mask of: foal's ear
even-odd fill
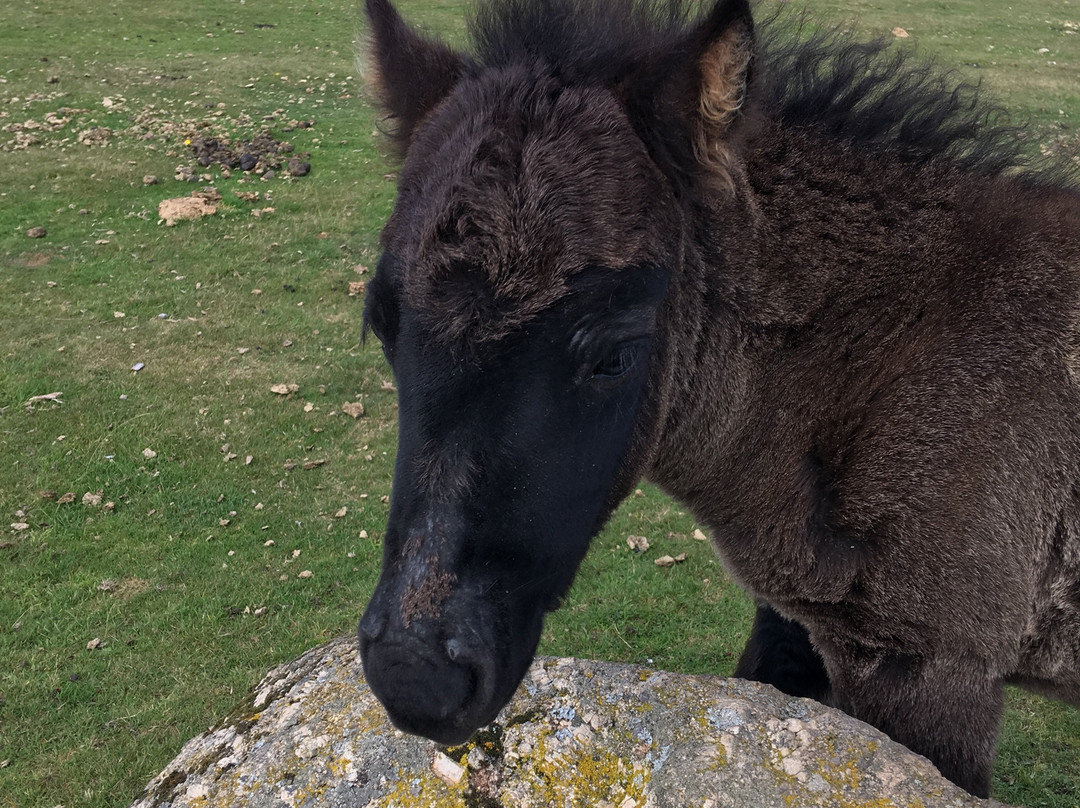
[[[381,106],[395,121],[395,128],[391,134],[402,154],[407,150],[417,126],[452,89],[465,69],[465,59],[440,42],[421,36],[408,26],[388,0],[366,0],[365,5],[371,32],[370,64],[375,89]]]
[[[742,115],[750,80],[754,41],[753,20],[748,0],[719,0],[714,8],[690,34],[690,53],[695,62],[697,85],[693,90],[697,109],[692,111],[694,157],[714,175],[719,185],[730,185],[731,134]]]

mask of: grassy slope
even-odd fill
[[[44,4],[12,0],[0,36],[0,125],[37,119],[62,107],[78,109],[69,125],[28,150],[0,152],[0,525],[0,806],[123,806],[187,739],[216,720],[268,667],[353,626],[376,578],[394,443],[394,402],[377,349],[358,344],[360,302],[345,291],[375,259],[378,227],[389,211],[394,185],[371,137],[374,119],[353,66],[354,6],[281,0],[227,4],[198,0],[169,8],[124,0],[98,12],[70,0]],[[749,608],[677,507],[648,487],[621,509],[586,561],[572,595],[544,632],[543,652],[640,661],[685,671],[730,671],[748,626]],[[944,62],[985,78],[1042,128],[1080,117],[1080,42],[1063,23],[1080,20],[1080,8],[1062,0],[1015,12],[1003,3],[818,2],[822,15],[857,19],[870,30],[905,27]],[[1011,700],[996,787],[1001,798],[1030,805],[1070,806],[1080,802],[1080,717],[1075,710],[1020,694]],[[165,229],[155,218],[157,202],[197,187],[171,179],[178,163],[192,164],[182,141],[213,130],[251,138],[262,125],[311,156],[312,176],[295,180],[212,179],[226,199],[218,217]],[[412,18],[460,38],[460,5],[414,1],[404,5]],[[75,134],[95,124],[122,132],[103,148],[75,144]],[[654,547],[642,558],[624,547],[628,533],[647,535]],[[64,404],[25,408],[27,398],[62,390]],[[656,555],[683,553],[689,560],[667,571],[652,565]],[[339,410],[359,394],[368,413],[356,421]],[[114,509],[80,504],[83,493],[98,492]],[[278,381],[300,386],[288,399],[269,392]],[[30,241],[25,230],[44,225],[47,237]],[[236,198],[235,191],[258,191],[258,204]],[[41,496],[75,492],[71,505]],[[288,131],[291,122],[307,119],[316,126]],[[140,113],[149,139],[132,130]],[[146,173],[160,177],[161,185],[143,186]]]

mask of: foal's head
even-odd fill
[[[364,323],[381,341],[398,383],[400,434],[382,575],[358,632],[368,681],[399,727],[447,743],[460,742],[493,717],[511,696],[536,650],[544,613],[559,606],[592,537],[644,471],[662,426],[662,395],[670,376],[664,327],[688,234],[686,197],[695,181],[715,188],[729,181],[723,138],[738,117],[750,54],[751,26],[745,0],[724,0],[701,21],[688,24],[675,8],[632,1],[594,6],[581,0],[501,1],[481,13],[475,26],[476,57],[460,55],[411,31],[385,0],[368,0],[378,87],[404,158],[395,209],[382,234],[383,255],[368,292]]]

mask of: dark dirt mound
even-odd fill
[[[219,165],[230,170],[253,171],[259,175],[269,171],[278,172],[285,164],[293,175],[300,176],[308,172],[291,171],[292,167],[302,163],[310,169],[310,165],[298,157],[309,158],[308,154],[292,157],[294,150],[292,145],[287,142],[277,140],[269,131],[264,129],[252,139],[234,142],[224,137],[203,137],[191,139],[189,145],[192,155],[200,167]],[[300,126],[311,126],[310,122],[302,122]]]

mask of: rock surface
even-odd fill
[[[811,701],[787,698],[768,686],[732,679],[671,674],[630,665],[550,658],[537,659],[514,698],[491,726],[480,731],[468,744],[450,749],[395,731],[364,681],[353,637],[330,642],[271,672],[221,726],[190,741],[131,808],[320,806],[324,808],[442,806],[469,808],[579,806],[594,808],[695,807],[706,808],[851,808],[855,806],[953,808],[999,805],[976,800],[943,779],[932,765],[861,722]]]

